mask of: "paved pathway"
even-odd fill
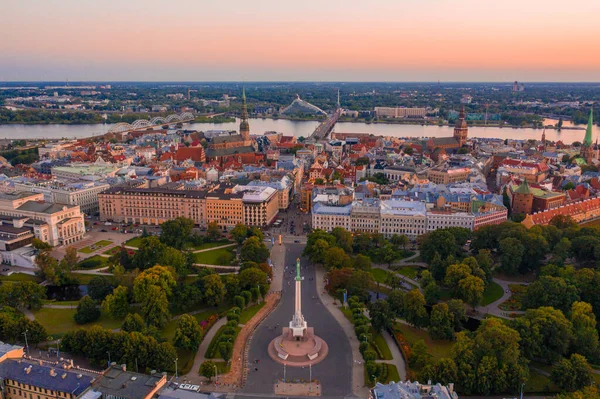
[[[395,365],[398,371],[400,377],[403,382],[406,377],[406,364],[401,352],[393,338],[388,331],[383,331],[382,334],[392,354],[392,361],[385,361]]]
[[[497,278],[493,278],[493,281],[501,286],[503,290],[503,294],[501,298],[486,306],[481,306],[476,308],[477,313],[481,316],[475,315],[472,317],[479,318],[483,318],[483,315],[488,314],[507,319],[510,319],[509,314],[523,314],[523,311],[513,311],[503,310],[499,308],[499,305],[509,299],[512,294],[509,285],[517,284],[524,285],[530,284],[525,282],[520,283],[501,280]]]
[[[234,246],[237,246],[236,242],[231,244],[228,244],[216,247],[209,248],[200,250],[195,250],[191,252],[193,253],[197,253],[206,252],[219,249],[226,248]]]
[[[359,342],[355,334],[353,325],[345,316],[338,307],[333,304],[334,299],[329,295],[325,289],[325,270],[320,266],[316,271],[317,292],[321,300],[325,306],[340,325],[348,338],[352,351],[352,357],[353,361],[352,368],[352,390],[355,396],[365,398],[369,396],[369,389],[365,387],[364,374],[363,359],[359,349]]]
[[[204,377],[199,376],[198,372],[201,364],[205,361],[204,356],[209,345],[219,328],[226,324],[227,321],[225,317],[218,320],[207,332],[203,339],[195,356],[193,365],[189,372],[185,376],[185,381],[194,384],[194,383],[205,382]]]

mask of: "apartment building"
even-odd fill
[[[409,117],[416,118],[424,118],[426,115],[426,108],[419,108],[415,107],[411,108],[401,107],[375,107],[374,109],[377,117],[394,118],[405,118]]]
[[[83,238],[85,231],[84,219],[79,206],[44,202],[44,195],[40,193],[22,192],[9,192],[0,194],[0,217],[8,219],[13,226],[17,228],[28,227],[32,229],[35,237],[53,246],[60,245],[69,245]]]
[[[228,230],[239,224],[262,227],[268,225],[275,219],[279,209],[277,190],[270,187],[254,186],[238,186],[228,187],[218,187],[210,191],[190,190],[181,190],[162,188],[135,188],[116,186],[104,192],[99,195],[100,219],[104,221],[129,222],[144,224],[158,225],[181,216],[192,219],[199,227],[205,227],[211,222],[217,222],[222,229]]]
[[[426,173],[428,178],[432,183],[441,184],[447,184],[461,182],[466,181],[471,173],[471,168],[435,168],[430,170]]]
[[[137,188],[116,186],[98,195],[100,215],[100,220],[105,221],[158,225],[181,216],[192,219],[199,226],[206,226],[206,192],[193,190],[177,190],[162,188]]]
[[[362,201],[353,201],[350,217],[351,231],[356,232],[378,233],[380,230],[380,202],[376,199],[366,199]]]
[[[330,231],[337,227],[341,227],[347,230],[351,231],[351,216],[352,204],[349,204],[341,206],[334,206],[319,202],[314,204],[312,211],[312,227],[315,229],[321,229],[326,231]]]

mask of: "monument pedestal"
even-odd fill
[[[283,328],[282,335],[272,340],[268,348],[268,353],[273,360],[282,364],[299,367],[304,366],[313,365],[323,360],[326,356],[328,352],[328,346],[321,338],[315,335],[313,327],[308,327],[301,310],[301,286],[302,278],[300,275],[300,259],[298,258],[296,262],[295,303],[295,311],[289,326]]]
[[[285,326],[281,335],[270,342],[268,350],[270,357],[278,363],[299,367],[317,364],[325,358],[328,353],[328,347],[325,341],[315,335],[313,327],[308,327],[302,337],[294,337],[292,330]]]

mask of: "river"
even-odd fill
[[[110,125],[97,124],[93,125],[62,125],[58,124],[42,125],[17,125],[0,125],[0,138],[17,139],[48,138],[82,138],[104,134],[108,131]],[[400,137],[442,137],[452,135],[453,127],[447,127],[375,123],[371,124],[363,123],[341,122],[336,124],[334,131],[341,133],[365,133],[377,135]],[[284,119],[265,119],[253,118],[249,120],[252,134],[261,134],[267,131],[276,131],[288,135],[309,137],[319,123],[315,121],[292,121]],[[542,130],[527,128],[469,127],[469,137],[485,138],[520,139],[541,139]],[[546,132],[546,140],[553,141],[561,140],[566,144],[584,140],[585,130],[567,130],[557,131],[549,128]],[[238,121],[227,123],[192,123],[183,125],[186,129],[197,130],[224,129],[236,131],[239,125]],[[600,136],[600,126],[594,125],[594,138]],[[546,120],[545,124],[555,124],[555,120]],[[569,122],[564,122],[565,127],[571,126]]]

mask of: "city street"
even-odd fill
[[[322,381],[322,397],[340,398],[352,395],[351,383],[352,357],[351,348],[346,336],[341,327],[319,299],[316,291],[315,270],[306,259],[301,258],[302,274],[304,278],[302,286],[302,310],[309,327],[314,327],[315,333],[326,341],[329,346],[329,353],[325,360],[312,368],[312,378]],[[284,367],[272,360],[267,353],[267,348],[272,339],[281,334],[283,326],[287,326],[292,317],[294,310],[294,288],[293,279],[295,271],[295,260],[301,256],[304,245],[291,243],[285,245],[285,263],[287,270],[283,283],[283,293],[281,302],[277,309],[263,322],[256,332],[251,342],[248,357],[250,368],[243,393],[272,394],[275,382],[284,377]],[[309,380],[309,368],[300,368],[286,367],[285,373],[288,380],[295,379]],[[281,272],[282,264],[276,264],[277,272]]]

